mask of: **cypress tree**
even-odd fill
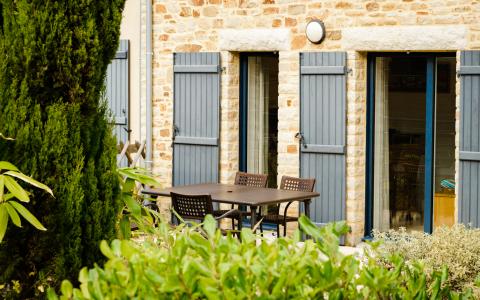
[[[0,284],[19,280],[22,287],[21,298],[38,296],[41,287],[52,286],[58,287],[59,282],[65,278],[75,280],[80,267],[102,261],[99,249],[99,240],[114,238],[116,223],[121,206],[116,171],[115,140],[112,135],[103,98],[105,76],[107,67],[114,55],[118,45],[121,15],[126,0],[0,0],[0,132],[16,139],[12,142],[0,141],[0,160],[7,160],[15,164],[24,173],[48,185],[54,191],[55,199],[44,192],[32,190],[31,201],[26,207],[47,227],[47,232],[40,232],[25,222],[22,229],[9,226],[4,242],[0,246]]]

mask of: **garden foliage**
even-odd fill
[[[446,283],[448,272],[444,269],[430,274],[433,281],[428,284],[423,266],[419,263],[407,265],[401,257],[391,255],[389,268],[371,258],[362,263],[354,257],[342,255],[339,249],[339,236],[346,233],[349,229],[342,223],[328,225],[320,230],[303,215],[299,220],[301,228],[315,239],[299,245],[299,232],[293,239],[285,238],[268,241],[252,233],[250,229],[243,228],[240,241],[232,236],[224,237],[216,228],[216,221],[208,215],[203,225],[179,226],[173,229],[163,221],[156,229],[151,227],[141,242],[130,240],[115,240],[110,243],[103,241],[99,247],[108,260],[103,266],[81,269],[79,276],[80,285],[77,289],[67,280],[62,283],[60,296],[55,295],[53,291],[49,291],[49,299],[237,299],[448,299],[469,298],[468,293],[463,295],[452,293]]]
[[[30,185],[43,190],[53,196],[51,189],[45,185],[22,173],[11,163],[4,161],[0,161],[0,243],[1,243],[6,232],[9,221],[10,221],[16,226],[22,228],[22,217],[32,225],[39,230],[47,230],[30,211],[19,202],[28,203],[30,202],[29,194],[16,180],[22,181]]]
[[[56,285],[59,278],[71,278],[81,266],[90,265],[103,258],[97,248],[100,240],[113,238],[115,234],[115,224],[122,203],[118,196],[118,180],[115,171],[115,144],[102,99],[106,69],[114,55],[118,44],[121,15],[125,0],[92,1],[88,0],[63,1],[49,0],[0,0],[0,131],[6,136],[16,138],[14,142],[0,142],[0,160],[8,160],[28,175],[51,187],[56,198],[40,191],[32,190],[30,208],[48,230],[41,233],[31,226],[25,225],[23,229],[9,228],[0,248],[0,284],[18,280],[23,291],[19,297],[33,297],[33,291],[40,292],[48,285]]]
[[[447,282],[453,289],[458,291],[472,288],[477,299],[480,299],[480,288],[476,286],[476,282],[480,282],[480,229],[470,228],[462,224],[458,224],[451,227],[441,227],[436,229],[432,235],[420,232],[408,232],[403,228],[397,231],[393,230],[386,232],[374,232],[375,239],[383,241],[382,246],[377,249],[377,255],[381,257],[387,257],[393,253],[398,253],[409,263],[420,261],[424,264],[427,272],[447,266],[448,270],[448,278]],[[431,281],[431,277],[426,279]]]

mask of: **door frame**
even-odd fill
[[[424,219],[424,232],[431,233],[433,229],[433,192],[435,140],[436,71],[436,57],[456,57],[456,52],[416,52],[412,53],[408,52],[372,52],[367,54],[367,91],[366,148],[366,161],[365,220],[364,235],[366,240],[371,239],[371,235],[373,227],[374,202],[373,195],[374,173],[374,145],[375,141],[374,136],[375,124],[374,120],[375,112],[375,70],[377,57],[408,58],[424,58],[427,60],[426,73],[426,113],[425,149],[425,160]]]

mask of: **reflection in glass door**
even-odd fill
[[[455,71],[456,59],[453,57],[437,57],[436,111],[435,126],[435,167],[434,180],[433,217],[434,229],[440,226],[450,226],[454,224],[455,202],[455,113],[455,96],[456,98],[455,85],[456,80]]]
[[[374,206],[374,228],[384,231],[393,228],[405,227],[411,230],[422,230],[424,221],[425,146],[426,102],[426,60],[422,58],[400,58],[376,57],[375,107],[374,182],[373,186]]]
[[[455,161],[455,58],[429,55],[375,55],[369,59],[369,93],[367,157],[367,210],[366,231],[368,235],[373,228],[382,231],[404,227],[408,230],[414,230],[430,232],[437,226],[453,224],[454,208],[454,187]]]

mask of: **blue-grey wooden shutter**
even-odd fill
[[[345,220],[345,166],[346,96],[346,53],[342,52],[300,53],[300,127],[302,138],[300,149],[300,173],[302,178],[316,178],[316,191],[320,192],[320,197],[312,201],[310,208],[312,221],[319,225],[334,221]]]
[[[480,51],[463,51],[461,54],[461,63],[459,73],[461,79],[460,128],[460,151],[459,156],[460,160],[459,181],[458,185],[459,189],[459,206],[458,210],[459,216],[459,222],[473,225],[471,226],[480,227],[480,135]]]
[[[220,94],[220,53],[174,53],[174,119],[173,162],[173,185],[181,185],[218,182],[219,178],[219,116]]]
[[[113,121],[115,125],[114,130],[118,143],[121,142],[126,143],[129,139],[129,60],[129,40],[121,40],[116,55],[107,69],[106,84],[106,95],[109,107],[112,113]]]

